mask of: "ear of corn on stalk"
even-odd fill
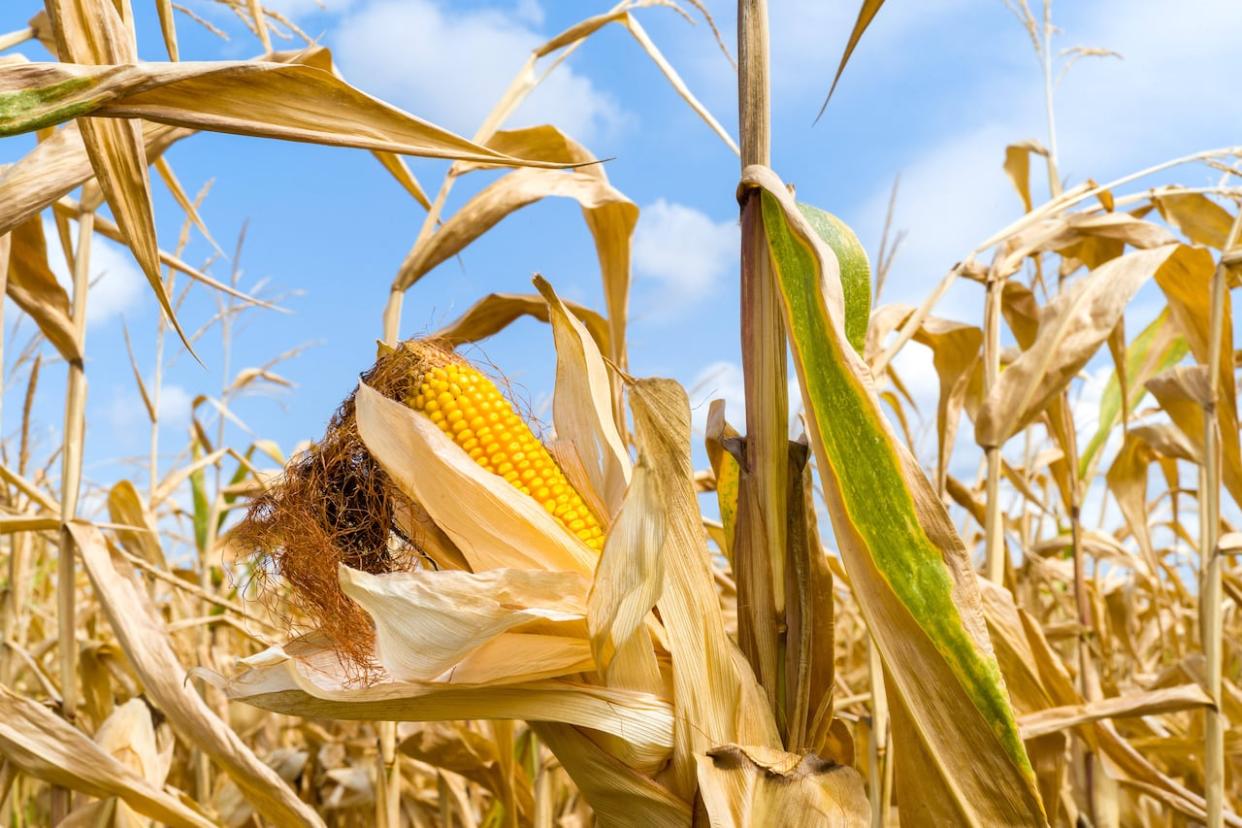
[[[428,369],[413,385],[415,390],[404,401],[412,408],[425,414],[481,467],[502,477],[520,491],[534,498],[567,529],[595,551],[603,548],[604,534],[599,522],[535,434],[491,380],[469,364],[452,362]]]

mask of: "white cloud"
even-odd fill
[[[885,303],[902,302],[917,305],[953,265],[984,239],[1022,213],[1021,202],[1002,169],[1005,145],[1020,134],[1000,124],[989,124],[959,133],[931,148],[902,173],[893,226],[907,232],[880,301]],[[891,181],[876,188],[858,211],[860,237],[873,244],[879,239],[889,201]],[[977,285],[960,281],[936,310],[937,315],[966,319],[978,318],[982,308],[982,292]]]
[[[1242,69],[1242,59],[1229,36],[1242,25],[1242,5],[1226,0],[1174,6],[1154,0],[1110,0],[1065,12],[1064,31],[1053,44],[1057,50],[1082,42],[1121,51],[1125,60],[1087,59],[1077,63],[1057,89],[1056,103],[1061,175],[1075,182],[1090,176],[1101,182],[1174,156],[1236,140],[1236,119],[1222,102],[1230,99],[1232,80]],[[963,90],[980,118],[955,124],[911,162],[902,165],[895,226],[909,230],[886,288],[885,301],[919,302],[954,263],[1021,212],[1020,203],[1002,169],[1004,145],[1029,137],[1047,142],[1043,105],[1034,59],[999,65],[972,89]],[[858,211],[860,234],[870,246],[878,240],[892,180],[881,180]],[[978,319],[983,295],[976,284],[959,284],[935,311],[941,316]],[[1202,168],[1180,168],[1174,177],[1192,184],[1207,184],[1218,175]],[[1031,164],[1032,191],[1038,202],[1048,197],[1041,165]],[[1015,21],[1008,35],[1015,48],[1030,49]],[[955,12],[956,0],[943,0],[924,14]],[[894,38],[912,31],[903,23],[887,35]]]
[[[633,259],[637,274],[660,282],[668,291],[674,302],[696,298],[705,294],[736,265],[739,245],[739,232],[736,220],[716,222],[699,210],[661,199],[642,210],[634,238]]]
[[[92,239],[90,253],[90,285],[88,294],[87,313],[88,325],[95,326],[138,307],[145,295],[146,280],[128,250],[96,235]],[[48,242],[48,264],[62,286],[72,295],[72,280],[54,225],[45,221],[45,232]],[[76,224],[73,236],[76,240]]]
[[[738,363],[729,361],[718,361],[709,364],[697,373],[687,387],[692,419],[692,429],[701,436],[705,431],[710,404],[715,399],[724,399],[726,418],[739,431],[745,431],[745,394],[743,370]],[[802,404],[800,386],[796,375],[791,375],[787,378],[789,407],[789,433],[791,438],[796,438],[803,430],[800,415]]]
[[[745,395],[742,369],[736,362],[718,361],[708,365],[698,373],[688,387],[693,429],[698,434],[704,434],[710,404],[713,399],[724,399],[726,406],[726,418],[741,430],[745,419]]]
[[[353,5],[353,0],[265,0],[263,6],[292,18],[300,18],[315,14],[330,14],[345,11]]]
[[[517,0],[514,9],[514,14],[516,18],[533,26],[541,26],[545,19],[545,14],[543,9],[538,0]]]
[[[126,434],[139,430],[144,434],[149,428],[149,421],[144,404],[136,389],[132,390],[128,387],[123,390],[114,387],[113,396],[108,404],[107,419],[115,433]],[[161,428],[175,430],[184,428],[189,422],[191,416],[193,395],[182,386],[175,384],[165,384],[161,386],[158,410]],[[152,386],[147,379],[148,389]]]
[[[161,424],[168,427],[178,427],[189,422],[192,410],[193,395],[182,386],[174,384],[165,384],[161,388],[158,410]]]
[[[858,3],[829,3],[822,0],[797,0],[793,2],[771,4],[770,19],[771,41],[780,47],[773,50],[773,82],[779,88],[812,92],[821,98],[826,92],[858,13]],[[930,21],[970,5],[970,0],[923,0],[900,8],[882,9],[869,27],[859,47],[883,58],[888,65],[901,59],[900,45],[909,34],[920,35]],[[851,64],[859,62],[860,52],[851,58]]]
[[[532,50],[548,39],[532,27],[539,6],[521,2],[513,14],[496,9],[452,10],[429,0],[381,0],[346,16],[333,40],[343,73],[352,83],[436,123],[467,135],[472,134],[506,89]],[[552,122],[577,139],[589,143],[598,131],[616,127],[624,117],[615,101],[565,64],[553,71],[510,120],[510,127]]]

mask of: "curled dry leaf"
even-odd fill
[[[262,61],[218,61],[89,66],[55,63],[34,63],[8,68],[0,76],[0,101],[8,114],[0,120],[0,135],[16,134],[86,116],[139,119],[181,127],[383,151],[419,156],[480,161],[508,165],[524,163],[476,144],[360,92],[324,70],[308,65]],[[537,166],[559,166],[540,162],[529,162]]]
[[[1032,199],[1030,189],[1030,155],[1037,154],[1044,157],[1048,157],[1048,151],[1038,141],[1026,140],[1006,147],[1003,167],[1018,193],[1023,203],[1024,210],[1029,213],[1032,208]]]
[[[458,253],[505,217],[546,197],[558,196],[575,199],[580,205],[595,242],[608,306],[614,356],[622,345],[630,272],[629,242],[638,216],[638,209],[631,201],[608,183],[601,170],[585,167],[569,172],[529,169],[509,173],[478,193],[423,242],[412,248],[393,282],[393,291],[404,291],[437,266]]]
[[[115,524],[135,528],[119,529],[117,535],[122,545],[131,554],[160,569],[167,569],[157,530],[155,520],[133,483],[123,479],[109,490],[107,501],[110,520]]]
[[[606,540],[588,598],[588,621],[594,658],[609,684],[657,692],[662,689],[660,677],[644,622],[659,599],[664,586],[664,572],[660,552],[665,536],[665,517],[652,474],[641,460],[635,468],[619,512]]]
[[[34,320],[39,329],[68,363],[80,361],[82,356],[72,320],[68,296],[47,264],[47,250],[42,220],[36,215],[11,230],[6,289],[7,296]]]
[[[1211,284],[1215,267],[1210,254],[1201,248],[1196,248],[1194,258],[1183,268],[1158,271],[1156,279],[1167,300],[1170,313],[1199,366],[1206,372],[1212,347],[1212,295]],[[1218,379],[1219,402],[1214,404],[1219,426],[1219,440],[1223,463],[1223,481],[1235,502],[1242,503],[1242,445],[1239,440],[1239,425],[1237,409],[1237,388],[1233,360],[1226,358],[1220,360]],[[1220,328],[1218,346],[1222,355],[1234,353],[1231,292],[1225,289],[1220,311],[1223,322]],[[1175,422],[1185,430],[1186,414],[1180,420],[1170,412]],[[1202,440],[1202,427],[1193,434],[1186,432],[1193,439]],[[1195,391],[1206,402],[1206,391]],[[1208,378],[1205,372],[1202,378],[1206,384]]]
[[[531,294],[492,293],[479,300],[458,318],[428,337],[454,348],[479,341],[498,333],[523,316],[529,316],[544,322],[549,322],[548,304],[542,296]],[[564,302],[565,306],[585,325],[600,352],[610,354],[611,348],[608,322],[594,310],[571,302]]]
[[[1125,416],[1132,415],[1147,394],[1146,383],[1150,378],[1180,362],[1189,349],[1186,341],[1171,321],[1167,307],[1126,347],[1124,363],[1126,382]],[[1097,431],[1080,455],[1079,476],[1083,479],[1088,478],[1108,437],[1123,413],[1121,386],[1115,369],[1110,376],[1101,397]]]
[[[383,677],[365,687],[354,682],[332,648],[323,639],[313,636],[262,652],[242,662],[248,669],[223,683],[230,697],[267,710],[293,715],[358,720],[441,721],[464,719],[518,719],[533,722],[557,722],[594,730],[617,737],[628,750],[621,758],[634,768],[658,767],[667,760],[673,740],[673,716],[669,702],[647,693],[601,687],[560,679],[492,685],[464,685],[385,681]]]
[[[567,773],[589,803],[600,825],[616,828],[632,825],[642,825],[654,828],[683,828],[692,821],[691,807],[660,785],[608,754],[578,728],[563,724],[535,721],[531,727],[538,736],[560,760]]]
[[[117,223],[167,318],[192,354],[193,348],[176,317],[161,275],[144,137],[141,122],[133,120],[80,117],[77,122],[85,148],[101,190]],[[137,59],[137,49],[132,28],[132,18],[124,21],[117,6],[105,0],[49,0],[48,9],[60,56],[79,65],[132,65]],[[54,123],[54,119],[37,125],[43,128]]]
[[[1203,194],[1193,193],[1162,192],[1158,190],[1152,200],[1163,218],[1193,242],[1223,250],[1234,220],[1227,210]]]
[[[1200,366],[1178,366],[1164,371],[1147,381],[1146,387],[1156,399],[1160,407],[1175,424],[1196,457],[1203,457],[1204,414],[1204,404],[1211,399],[1206,367]],[[1242,461],[1237,453],[1238,437],[1236,425],[1229,429],[1232,418],[1227,404],[1216,407],[1220,422],[1223,483],[1236,502],[1242,503]]]
[[[1213,706],[1213,702],[1199,684],[1185,684],[1180,686],[1133,693],[1086,704],[1053,708],[1023,717],[1019,722],[1024,739],[1033,739],[1052,732],[1103,719],[1144,716]]]
[[[693,469],[690,459],[690,416],[687,395],[680,385],[668,380],[638,380],[630,390],[638,451],[650,468],[665,517],[664,541],[659,554],[666,576],[657,606],[665,629],[673,668],[673,695],[678,727],[675,732],[671,788],[687,801],[696,789],[697,756],[721,744],[738,743],[776,747],[780,742],[773,715],[744,656],[725,634],[724,621],[710,568],[693,485]]]
[[[34,216],[40,211],[92,178],[94,172],[80,131],[76,123],[69,123],[41,142],[0,176],[0,232],[6,232]],[[145,122],[142,129],[147,161],[153,161],[175,142],[194,133],[195,131]]]

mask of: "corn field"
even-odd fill
[[[1052,78],[1080,58],[1110,57],[1102,47],[1055,52],[1051,1],[1003,0],[1032,46],[1045,95],[1048,135],[995,149],[1024,211],[930,280],[919,305],[884,300],[903,236],[890,221],[874,257],[840,217],[796,198],[797,169],[774,168],[772,53],[766,0],[738,0],[736,44],[702,0],[620,0],[536,47],[469,139],[359,90],[314,35],[259,0],[212,0],[220,17],[154,0],[162,60],[140,60],[132,0],[46,0],[20,29],[0,35],[0,136],[35,143],[0,175],[0,380],[7,385],[0,438],[0,797],[4,826],[878,826],[1242,826],[1242,652],[1242,528],[1234,525],[1242,493],[1232,290],[1242,285],[1242,146],[1205,149],[1102,182],[1060,171]],[[211,187],[185,189],[167,151],[206,132],[365,151],[421,212],[394,273],[351,273],[376,327],[347,334],[376,349],[316,435],[243,432],[230,405],[245,392],[290,384],[279,371],[301,348],[237,371],[237,325],[284,313],[283,296],[241,279],[238,247],[222,251],[201,215]],[[512,114],[574,54],[616,31],[695,119],[696,141],[716,141],[737,156],[743,407],[712,400],[703,428],[693,427],[689,393],[678,381],[630,373],[632,250],[640,208],[609,180],[609,163],[555,123],[513,128]],[[514,213],[557,196],[581,208],[562,232],[592,241],[603,306],[573,302],[577,285],[531,273],[525,292],[491,293],[434,330],[417,328],[420,284]],[[94,479],[84,455],[91,353],[118,345],[86,337],[100,237],[128,248],[160,310],[157,329],[123,335],[151,449],[116,475]],[[737,70],[737,136],[709,111],[643,25],[657,15],[683,16]],[[556,381],[546,429],[510,379],[527,367],[485,350],[489,338],[532,318],[548,334],[542,354]],[[160,444],[165,372],[174,359],[202,362],[223,384],[196,397],[182,445]],[[822,78],[826,118],[883,0],[854,1],[835,76]],[[939,394],[934,413],[918,411],[901,355],[929,351]],[[226,36],[248,58],[204,61],[178,47],[186,26]],[[1127,330],[1126,313],[1142,289],[1158,290],[1161,310],[1142,330]],[[1089,364],[1108,369],[1091,430],[1080,402]],[[942,317],[947,292],[973,290],[974,319]],[[438,184],[426,190],[409,158],[445,161]],[[914,422],[934,422],[934,457],[921,459]],[[215,252],[200,264],[186,261],[191,238],[208,239]],[[216,309],[198,328],[188,323],[190,296]],[[452,202],[459,181],[488,183]]]

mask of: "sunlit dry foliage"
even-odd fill
[[[771,162],[766,4],[739,3],[740,136],[737,142],[690,91],[640,23],[658,5],[716,28],[702,5],[624,0],[538,46],[470,140],[364,94],[339,75],[328,51],[259,0],[217,0],[259,44],[255,60],[181,64],[177,25],[217,26],[174,2],[155,2],[168,61],[138,63],[130,6],[98,0],[50,0],[25,29],[0,37],[5,50],[37,38],[57,60],[0,59],[0,134],[36,133],[36,148],[0,173],[0,285],[37,331],[5,364],[4,381],[24,383],[20,425],[0,457],[0,553],[7,566],[0,666],[0,817],[9,825],[875,825],[1241,825],[1236,730],[1242,709],[1239,531],[1226,518],[1242,500],[1231,290],[1239,285],[1242,146],[1203,151],[1103,183],[1060,179],[1052,88],[1077,59],[1114,56],[1102,46],[1054,52],[1051,4],[1007,3],[1029,36],[1044,79],[1049,134],[997,150],[1025,213],[962,256],[920,306],[880,304],[883,280],[901,268],[899,228],[887,227],[874,274],[859,239],[837,216],[798,201]],[[277,369],[298,351],[235,372],[194,400],[187,445],[171,469],[158,463],[166,333],[176,331],[186,352],[215,335],[228,355],[241,316],[279,311],[280,298],[240,288],[237,250],[225,256],[204,221],[165,153],[204,130],[366,149],[426,214],[390,284],[378,353],[317,440],[285,454],[269,439],[225,445],[234,399],[254,387],[289,385]],[[588,149],[553,125],[506,130],[506,120],[550,71],[612,24],[624,29],[711,133],[739,155],[744,411],[713,401],[704,436],[709,469],[694,469],[688,395],[675,381],[631,376],[626,353],[631,243],[639,212]],[[489,294],[437,333],[399,343],[404,295],[508,216],[553,195],[576,201],[598,257],[604,308],[571,304],[538,275],[529,294]],[[125,345],[152,437],[146,482],[82,483],[91,241],[98,235],[129,246],[162,307],[152,353]],[[551,428],[543,437],[508,394],[504,377],[457,352],[529,315],[551,328],[555,377]],[[908,346],[930,349],[939,392],[934,416],[917,410],[897,359]],[[41,454],[30,445],[35,396],[63,401],[63,444]],[[174,249],[158,246],[150,167],[185,217]],[[979,320],[943,319],[935,306],[959,278],[980,284]],[[1150,186],[1151,175],[1192,165],[1222,173],[1216,187]],[[1153,284],[1165,307],[1143,331],[1126,331],[1126,309]],[[196,331],[178,322],[188,290],[210,291],[218,311]],[[1085,370],[1113,364],[1096,416],[1078,401]],[[403,155],[451,160],[433,196],[414,176]],[[883,3],[862,2],[828,95]],[[447,197],[460,177],[492,171],[493,180],[450,214]],[[935,453],[925,468],[911,423],[934,420]],[[182,260],[192,230],[217,252],[198,268]],[[803,434],[788,439],[792,367]],[[71,269],[68,291],[48,263],[56,243]],[[1114,522],[1086,507],[1108,500],[1119,508]],[[1052,197],[1038,203],[1032,161]],[[63,390],[48,365],[68,366]]]

